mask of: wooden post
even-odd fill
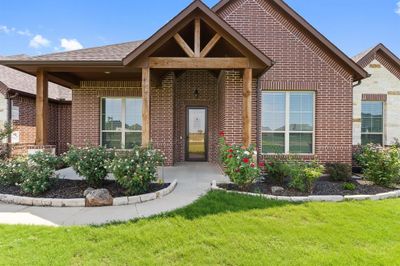
[[[200,18],[196,17],[195,20],[195,28],[194,33],[195,31],[194,42],[194,51],[195,57],[200,57],[201,43],[201,35],[200,22]]]
[[[249,69],[244,69],[243,80],[243,143],[246,147],[250,145],[251,143],[251,139],[252,117],[252,69],[247,68]]]
[[[37,73],[36,104],[36,141],[35,145],[47,145],[48,139],[48,126],[47,128],[48,120],[48,82],[47,73],[42,70],[38,70]]]
[[[142,71],[142,125],[142,145],[143,147],[147,147],[150,143],[150,68],[143,68]]]

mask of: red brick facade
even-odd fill
[[[36,114],[35,109],[35,98],[23,96],[18,96],[12,100],[12,104],[19,107],[19,120],[13,121],[13,126],[14,132],[19,132],[19,144],[12,144],[12,156],[28,154],[27,153],[28,146],[35,145],[36,132],[35,121]],[[71,103],[63,102],[50,101],[49,105],[48,138],[48,144],[56,147],[56,154],[64,153],[67,149],[67,144],[71,142]]]

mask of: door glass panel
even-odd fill
[[[206,161],[206,134],[205,136],[206,130],[206,109],[188,109],[188,125],[187,148],[187,160]]]

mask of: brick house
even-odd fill
[[[373,143],[379,144],[384,146],[393,144],[396,139],[400,138],[400,113],[399,109],[400,103],[400,59],[382,44],[376,46],[361,53],[353,58],[357,63],[372,75],[363,81],[360,86],[356,86],[353,91],[354,95],[354,102],[353,139],[353,145]]]
[[[27,154],[29,148],[35,145],[35,138],[36,130],[35,123],[36,81],[35,77],[17,70],[4,66],[0,66],[0,129],[6,123],[12,122],[13,130],[13,135],[7,140],[2,140],[9,145],[12,156]],[[49,124],[49,137],[48,144],[55,148],[57,153],[61,153],[67,150],[67,145],[71,140],[71,100],[72,94],[70,89],[51,82],[49,84],[49,114],[47,123]]]
[[[72,144],[83,145],[88,142],[127,150],[134,145],[146,145],[150,143],[166,152],[168,165],[183,161],[217,161],[217,145],[219,132],[224,130],[228,143],[256,144],[261,156],[283,156],[293,154],[304,160],[317,158],[323,162],[351,162],[352,142],[352,95],[353,84],[367,77],[367,72],[349,58],[281,0],[223,0],[211,9],[200,1],[196,0],[147,40],[33,57],[23,60],[2,60],[0,63],[37,76],[37,94],[45,100],[37,102],[36,145],[48,145],[47,106],[47,80],[72,88]]]

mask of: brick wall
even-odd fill
[[[218,84],[217,79],[211,72],[204,70],[190,70],[185,72],[176,79],[175,100],[175,118],[176,116],[175,127],[176,132],[175,137],[175,158],[177,162],[184,161],[185,159],[185,138],[186,116],[186,108],[190,106],[207,107],[208,111],[208,160],[211,162],[217,162],[218,158],[218,133],[219,129],[218,122]],[[199,93],[197,100],[194,96],[194,90],[197,89]]]
[[[19,120],[14,121],[13,124],[14,131],[19,132],[19,143],[13,145],[12,151],[12,155],[22,155],[27,153],[27,146],[34,145],[36,136],[36,129],[35,125],[36,121],[35,102],[34,98],[22,96],[19,96],[13,99],[13,106],[19,106]],[[70,143],[71,139],[71,103],[63,103],[49,102],[48,129],[48,144],[56,146],[56,152],[59,154],[65,152],[67,148],[67,143]]]
[[[227,5],[219,11],[219,15],[264,53],[277,63],[262,77],[260,82],[269,81],[269,86],[258,89],[273,90],[288,90],[298,87],[304,87],[308,90],[316,90],[316,155],[321,161],[326,162],[330,161],[351,162],[352,136],[352,76],[336,61],[337,59],[328,52],[298,25],[281,13],[271,1],[257,0],[237,0]],[[252,121],[256,121],[257,129],[253,132],[260,132],[260,108],[258,105]],[[239,118],[239,114],[229,114],[236,111],[240,108],[230,110],[226,109],[226,116]],[[241,133],[241,127],[234,132],[229,133],[229,137],[236,139]],[[238,75],[227,85],[234,86],[239,86],[239,76]],[[226,121],[228,130],[234,130],[234,123]],[[253,102],[257,102],[257,91],[253,96]],[[241,106],[240,101],[234,104]],[[310,159],[309,155],[303,159]]]

